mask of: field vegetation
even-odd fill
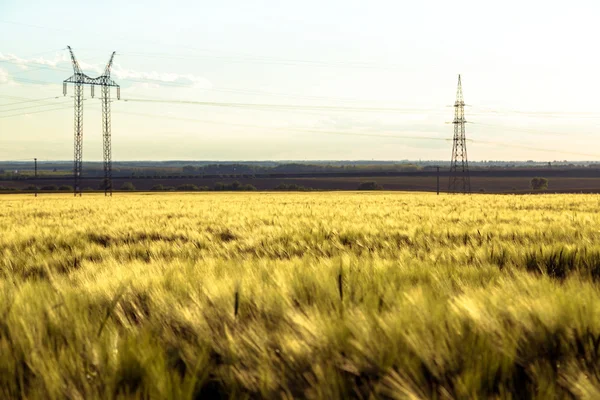
[[[460,196],[379,192],[338,193],[192,193],[118,194],[111,198],[89,193],[78,199],[66,194],[0,196],[0,398],[55,399],[145,398],[160,399],[225,398],[459,398],[600,398],[600,195]]]

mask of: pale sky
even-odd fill
[[[113,160],[305,160],[332,159],[355,160],[450,159],[453,110],[458,73],[462,74],[466,109],[469,160],[600,160],[600,43],[600,3],[596,1],[389,1],[314,0],[292,1],[156,1],[0,0],[0,160],[26,159],[71,160],[73,155],[73,89],[70,85],[66,99],[62,94],[62,81],[73,74],[66,48],[70,44],[85,72],[94,78],[100,74],[113,51],[117,51],[112,78],[120,84],[122,100],[112,102]],[[84,161],[102,160],[100,100],[91,98],[87,87],[84,120]],[[140,102],[141,98],[168,102]]]

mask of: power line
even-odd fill
[[[481,140],[473,140],[471,141],[477,144],[488,144],[500,146],[502,147],[513,148],[528,150],[542,152],[561,154],[565,154],[583,156],[587,157],[600,158],[600,154],[584,153],[559,150],[538,147],[536,146],[529,146],[514,144],[515,143],[500,142]]]
[[[189,118],[174,117],[165,115],[160,115],[119,111],[114,113],[121,114],[126,114],[157,118],[172,119],[193,122],[246,127],[276,131],[290,131],[302,133],[308,133],[349,136],[400,139],[434,141],[450,141],[451,139],[445,138],[416,136],[392,135],[347,132],[327,131],[313,129],[269,127],[245,124],[235,124],[212,121],[200,120]],[[566,154],[596,158],[600,158],[600,154],[574,152],[552,149],[521,145],[506,142],[490,141],[475,139],[467,139],[467,141],[476,145],[480,144],[528,150],[542,152],[560,154]],[[59,107],[52,109],[30,112],[26,112],[12,115],[0,116],[0,119],[25,115],[49,112],[53,111],[70,109],[71,105],[64,107]]]
[[[431,140],[448,141],[451,139],[433,137],[398,135],[390,135],[365,133],[330,131],[326,131],[314,129],[307,129],[283,127],[272,127],[244,124],[227,123],[218,121],[202,120],[190,118],[175,117],[167,115],[161,115],[121,111],[117,114],[125,114],[156,118],[170,119],[192,122],[242,127],[280,131],[284,130],[296,132],[337,135],[356,136],[384,138],[420,140]],[[587,153],[573,152],[521,145],[512,143],[492,141],[467,139],[467,141],[476,144],[483,144],[537,151],[595,157],[600,159],[600,155]],[[0,118],[7,118],[25,115],[35,114],[67,109],[71,107],[58,107],[50,109],[0,116]],[[27,101],[40,100],[44,99],[31,99]],[[503,128],[501,126],[496,127]]]
[[[15,117],[26,115],[43,113],[72,108],[72,106],[64,106],[62,107],[58,107],[56,108],[37,111],[33,111],[14,114],[8,115],[4,115],[0,116],[0,119]]]
[[[587,112],[586,113],[547,111],[526,111],[487,109],[484,107],[477,107],[480,111],[471,115],[490,115],[511,113],[535,117],[537,116],[571,118],[575,116],[587,116],[587,118],[600,118],[600,113]],[[208,88],[205,90],[212,91],[230,93],[255,94],[271,96],[275,96],[299,98],[345,101],[359,102],[364,101],[359,99],[350,99],[322,96],[308,96],[250,90],[230,88]],[[164,80],[147,78],[121,78],[122,81],[141,83],[153,83],[166,86],[181,87],[190,87],[190,84],[186,83],[165,81]],[[42,84],[55,84],[52,82],[42,81],[23,78],[14,78],[14,80],[25,83]],[[70,71],[66,69],[57,67],[52,67],[32,61],[26,63],[40,65],[39,69],[44,69],[54,71]],[[18,65],[22,64],[14,60],[2,60],[1,62],[6,62]],[[29,72],[35,70],[30,70],[22,72]],[[396,112],[398,110],[391,110]]]
[[[0,109],[0,113],[5,112],[11,112],[24,110],[39,107],[44,107],[54,105],[65,104],[69,101],[49,102],[49,100],[60,99],[62,98],[57,96],[53,97],[35,99],[19,97],[14,97],[23,100],[23,101],[15,103],[10,103],[15,105],[20,104],[25,104],[35,102],[41,102],[45,104],[40,104],[29,106],[30,105],[4,110]],[[22,115],[30,114],[32,112],[26,112]],[[89,99],[84,99],[85,102]],[[6,105],[0,105],[1,107]]]
[[[13,108],[15,109],[0,110],[0,112],[11,112],[34,108],[44,107],[53,106],[58,104],[62,104],[71,103],[68,101],[63,101],[55,103],[39,104],[25,107]]]
[[[316,105],[281,104],[203,101],[159,99],[130,99],[125,101],[134,102],[145,102],[179,104],[219,107],[226,107],[276,111],[300,111],[305,110],[312,111],[383,112],[406,113],[417,113],[432,114],[436,109],[419,109],[384,107],[360,107]],[[259,129],[271,129],[310,133],[359,136],[424,140],[442,140],[446,141],[449,139],[430,137],[374,134],[366,133],[328,131],[293,128],[284,128],[264,127],[240,124],[227,124],[233,126],[253,127]],[[598,155],[583,153],[562,151],[522,145],[480,140],[475,140],[474,143],[489,144],[505,147],[518,148],[536,151],[570,154],[598,157]],[[563,135],[563,133],[521,128],[510,127],[481,123],[476,123],[479,125],[520,132]],[[294,95],[278,94],[273,93],[226,88],[220,89],[214,88],[209,90],[230,92],[253,93],[294,97]],[[167,85],[180,86],[190,86],[187,84],[149,79],[130,79],[124,80],[136,82],[154,82]],[[50,109],[19,113],[1,116],[0,118],[6,118],[64,109],[68,107],[58,107]],[[2,112],[12,112],[39,107],[47,107],[55,104],[42,104],[38,105],[2,110]],[[27,99],[21,102],[16,102],[0,105],[2,107],[32,102],[42,102],[56,97],[43,99]],[[57,67],[52,67],[33,61],[27,61],[27,63],[40,65],[40,69],[59,71],[64,69]],[[27,83],[52,84],[54,83],[22,78],[14,78],[15,80]],[[537,112],[517,111],[517,113],[529,115],[540,115],[547,116],[552,112]],[[496,114],[503,112],[495,110],[488,110],[483,113]],[[19,61],[9,60],[1,61],[20,65]],[[226,124],[213,121],[204,121],[196,120],[196,122]],[[584,113],[563,113],[561,115],[579,115]],[[176,118],[169,116],[164,116],[169,119],[192,120],[188,119]],[[309,96],[313,98],[328,98],[320,96]],[[583,115],[596,115],[590,112]],[[145,116],[155,116],[147,113]]]
[[[53,30],[68,32],[70,32],[70,30],[66,29],[42,26],[30,24],[17,22],[4,20],[0,20],[0,23],[16,25],[31,27],[42,29]]]
[[[332,100],[343,101],[352,101],[359,102],[362,100],[356,99],[346,99],[321,96],[306,96],[290,94],[255,91],[231,88],[210,88],[209,91],[213,91],[231,93],[254,94],[285,97]],[[600,118],[600,113],[583,113],[561,112],[539,111],[535,112],[529,111],[514,111],[522,115],[535,117],[538,116],[550,116],[567,118],[571,118],[575,115],[586,115],[590,118]],[[441,112],[441,108],[421,109],[404,109],[388,107],[354,107],[347,111],[355,111],[410,112],[412,113],[429,111],[428,114],[435,112]],[[124,78],[123,81],[142,83],[155,83],[161,85],[179,87],[189,87],[190,85],[185,83],[171,82],[161,80],[146,78],[139,79],[131,78]],[[215,102],[201,102],[181,100],[149,99],[129,99],[129,101],[167,102],[175,104],[178,103],[182,104],[211,105],[216,106]],[[12,78],[16,81],[25,83],[40,84],[55,84],[52,82],[23,78]],[[474,113],[473,115],[483,116],[505,113],[509,111],[490,110],[482,108],[482,111]],[[309,107],[314,111],[316,109],[322,109],[322,106],[298,106],[290,105],[287,108],[306,109]],[[223,106],[239,107],[243,104],[246,108],[254,105],[246,103],[224,104],[227,102],[221,102]],[[38,69],[43,69],[55,71],[68,71],[57,67],[53,68],[43,65]],[[338,109],[338,111],[343,111],[342,108],[349,108],[344,106],[326,106],[328,110]],[[269,104],[261,105],[256,104],[253,108],[261,108],[273,106]],[[519,129],[518,132],[525,132],[538,133],[530,129]],[[8,60],[0,61],[18,64],[20,63]],[[276,107],[282,109],[286,108],[286,105],[278,105]],[[476,123],[483,126],[493,126],[490,124]],[[544,131],[539,133],[546,134],[551,132]],[[34,61],[29,64],[36,64]],[[515,130],[519,128],[509,128]]]
[[[263,64],[290,65],[314,66],[320,67],[386,69],[395,69],[402,68],[404,65],[396,64],[386,64],[374,61],[353,61],[355,62],[341,61],[311,60],[291,58],[284,58],[253,54],[236,52],[225,52],[221,50],[215,49],[198,48],[186,46],[179,46],[175,43],[168,43],[168,47],[201,53],[213,53],[213,55],[181,55],[165,53],[155,53],[132,51],[134,52],[126,52],[120,51],[118,55],[128,57],[141,57],[171,59],[186,60],[203,59],[210,58],[236,62],[255,62]],[[35,28],[68,32],[74,32],[73,30],[23,23],[14,21],[0,20],[0,23],[18,25]],[[140,39],[132,40],[130,36],[112,36],[122,41],[153,44],[165,44],[156,41]]]
[[[169,46],[197,52],[219,53],[222,55],[200,55],[194,56],[176,55],[165,53],[125,52],[119,52],[120,56],[142,57],[185,60],[203,59],[210,58],[234,62],[254,62],[264,64],[287,65],[296,65],[322,67],[385,69],[397,69],[402,67],[401,65],[391,64],[386,65],[379,62],[361,62],[310,60],[278,58],[269,56],[235,52],[225,52],[217,50],[192,48],[193,47],[174,46],[172,42]],[[62,28],[48,27],[12,21],[0,20],[0,23],[18,25],[40,29],[56,30],[66,32],[72,32],[74,31]],[[130,37],[126,37],[118,36],[119,39],[132,42]],[[143,42],[155,44],[158,42],[145,40],[136,40]]]
[[[396,70],[402,67],[401,65],[385,65],[380,63],[352,62],[323,61],[279,58],[268,57],[256,55],[245,55],[241,53],[230,55],[212,55],[184,56],[161,53],[151,53],[127,52],[119,54],[126,56],[177,60],[199,60],[212,59],[235,63],[254,63],[270,65],[295,66],[329,68],[329,67],[340,68],[372,69],[385,70]]]
[[[401,139],[428,140],[449,141],[452,139],[435,137],[400,135],[390,135],[352,132],[330,131],[326,130],[310,129],[283,127],[274,127],[246,124],[231,123],[218,121],[204,120],[189,118],[175,117],[167,115],[160,115],[134,112],[118,111],[117,114],[124,114],[156,118],[162,118],[172,120],[178,120],[190,122],[202,123],[229,126],[241,127],[275,131],[285,131],[307,133],[318,133],[336,135],[361,136],[368,137],[391,138]]]
[[[354,102],[381,103],[381,101],[368,100],[353,98],[334,97],[326,96],[307,95],[291,94],[279,93],[266,91],[250,90],[230,88],[211,88],[206,90],[228,93],[259,95],[269,96],[276,97],[297,98],[315,100],[331,100],[343,102]]]
[[[481,110],[479,113],[483,112],[487,114],[500,114],[503,116],[510,115],[525,116],[538,117],[543,116],[544,118],[548,117],[555,118],[559,117],[564,118],[568,117],[571,118],[579,118],[583,117],[588,118],[600,118],[600,113],[596,112],[587,112],[565,111],[540,111],[518,110],[508,109],[504,110],[495,108],[485,107],[480,107],[476,106],[473,108]]]
[[[529,133],[533,134],[544,135],[544,136],[548,135],[565,136],[569,134],[563,132],[551,131],[539,129],[526,128],[512,127],[507,127],[502,125],[490,124],[475,122],[470,122],[479,126],[484,126],[508,131]],[[588,136],[597,136],[597,135],[590,133],[583,134],[578,132],[577,135]]]
[[[52,82],[36,80],[24,78],[12,78],[12,80],[19,82],[32,84],[45,85],[58,85],[54,82]]]
[[[447,138],[424,136],[396,135],[391,135],[364,133],[335,131],[312,129],[281,127],[271,127],[246,124],[240,124],[189,118],[175,117],[167,115],[161,115],[120,111],[114,113],[121,114],[125,114],[156,118],[172,119],[190,122],[214,124],[228,126],[245,127],[275,131],[286,131],[304,133],[351,136],[399,139],[434,141],[442,141],[447,142],[453,139]],[[514,148],[543,152],[567,154],[597,158],[600,158],[600,154],[573,152],[521,145],[506,142],[490,141],[475,139],[464,139],[468,142],[475,144],[494,145],[503,147]]]
[[[278,97],[329,100],[348,102],[365,102],[365,100],[358,99],[321,96],[310,96],[294,94],[278,93],[262,91],[231,88],[216,88],[212,87],[205,90],[210,91],[228,93],[253,94]],[[158,79],[144,78],[121,78],[122,81],[137,83],[152,83],[164,86],[178,87],[185,88],[189,88],[190,84],[186,83],[167,81]],[[61,71],[68,72],[68,69],[57,67],[52,67],[32,61],[28,61],[27,64],[41,65],[40,67],[34,70],[22,71],[24,73],[42,69],[52,71]],[[54,82],[35,80],[24,78],[13,78],[14,80],[25,83],[40,84],[54,84]],[[16,65],[21,65],[21,63],[13,60],[4,60],[0,62],[10,63]]]
[[[15,102],[14,103],[0,104],[0,107],[10,106],[15,105],[27,103],[36,102],[40,102],[55,99],[59,99],[58,95],[53,97],[42,98],[36,99],[30,99],[20,98],[24,100],[23,101]],[[0,110],[1,111],[7,111],[5,110]],[[2,96],[0,96],[0,97],[4,97]]]
[[[125,102],[167,103],[170,104],[180,104],[222,107],[249,108],[291,109],[317,110],[338,111],[351,111],[356,112],[360,111],[375,112],[413,113],[417,112],[428,111],[423,109],[418,109],[383,107],[358,107],[338,106],[318,105],[280,104],[248,103],[223,102],[205,101],[180,100],[158,99],[134,99],[124,99]]]

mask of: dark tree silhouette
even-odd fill
[[[383,186],[382,186],[376,183],[378,182],[372,181],[368,181],[370,182],[363,182],[358,186],[358,190],[383,190]]]
[[[531,179],[530,184],[532,190],[547,190],[548,188],[548,179],[539,177],[536,177]]]

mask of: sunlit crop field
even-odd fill
[[[600,398],[600,195],[473,196],[390,193],[345,193],[275,193],[117,194],[112,199],[90,194],[78,199],[68,195],[0,196],[0,398],[56,399],[133,398],[321,398]]]

